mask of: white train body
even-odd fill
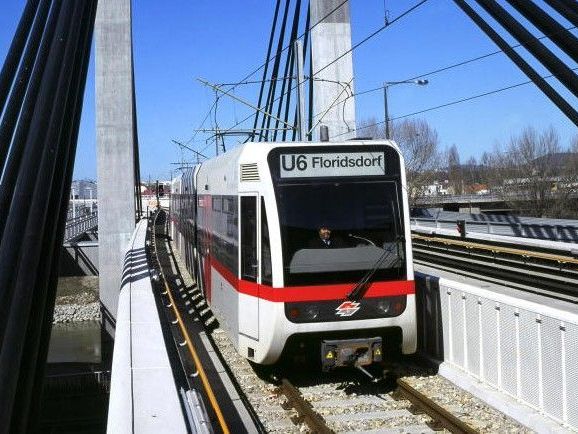
[[[394,142],[359,141],[343,143],[248,143],[199,165],[174,180],[171,201],[171,235],[217,319],[230,336],[240,354],[259,364],[274,364],[287,346],[311,352],[309,345],[331,354],[314,343],[339,341],[352,342],[381,336],[383,344],[392,344],[405,354],[416,352],[415,292],[405,175],[402,156]],[[323,226],[332,230],[332,248],[320,248],[318,229]]]

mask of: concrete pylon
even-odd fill
[[[103,308],[103,323],[109,318],[114,326],[116,319],[118,299],[125,253],[135,227],[135,213],[134,128],[135,118],[133,98],[132,36],[131,23],[131,0],[99,0],[95,28],[96,50],[96,118],[98,187],[99,195],[98,202],[99,214],[98,223],[99,245],[99,283],[100,297]]]
[[[313,141],[319,140],[319,125],[328,125],[330,138],[337,136],[335,140],[347,140],[355,137],[355,105],[353,95],[354,91],[352,54],[350,53],[326,68],[325,67],[351,48],[351,31],[349,3],[347,2],[338,8],[342,0],[310,0],[310,15],[312,24],[320,22],[311,32],[311,43],[312,65],[314,77],[313,128]],[[328,14],[337,8],[334,13]],[[323,67],[325,69],[317,74]]]

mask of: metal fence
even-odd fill
[[[432,356],[445,361],[440,367],[440,373],[453,380],[465,377],[471,383],[484,390],[485,399],[491,400],[490,391],[498,391],[513,399],[509,402],[502,398],[491,401],[501,410],[515,417],[515,405],[526,411],[544,415],[571,430],[578,430],[578,396],[575,392],[578,386],[578,317],[567,304],[543,303],[543,298],[536,297],[532,300],[521,299],[492,289],[481,288],[444,278],[416,273],[416,281],[420,290],[419,324],[430,333],[421,333],[421,348]],[[526,417],[524,423],[540,432],[551,431],[546,425],[539,425],[537,420]],[[432,324],[438,324],[434,331]]]
[[[578,242],[578,221],[574,220],[541,219],[535,218],[518,218],[488,219],[477,217],[474,220],[473,215],[458,213],[451,213],[455,216],[433,217],[412,217],[410,220],[412,228],[417,228],[456,229],[458,220],[465,220],[467,232],[481,233],[558,241],[571,242]],[[450,214],[445,211],[444,214]]]
[[[88,231],[95,229],[98,225],[98,211],[94,211],[89,214],[70,219],[67,221],[65,231],[64,242],[68,242]]]

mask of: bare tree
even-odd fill
[[[576,160],[570,152],[563,152],[557,132],[551,127],[542,132],[537,132],[533,127],[528,127],[518,136],[512,137],[505,152],[501,152],[494,161],[494,168],[500,175],[503,181],[501,190],[505,200],[517,209],[523,209],[526,214],[542,217],[566,217],[573,214],[570,204],[570,198],[576,191],[576,185],[578,178]]]
[[[439,141],[437,131],[428,124],[425,120],[419,119],[406,119],[399,123],[394,123],[393,128],[393,138],[398,144],[404,157],[406,167],[408,190],[408,195],[410,204],[415,204],[417,197],[424,197],[428,186],[432,184],[439,176],[439,172],[442,165],[442,161],[439,149]]]
[[[464,183],[462,169],[460,162],[459,152],[456,145],[454,143],[447,152],[448,178],[454,194],[462,194],[464,189]]]
[[[356,128],[357,133],[358,137],[361,137],[375,139],[385,139],[386,136],[385,131],[385,126],[382,122],[378,122],[375,117],[373,117],[360,121]]]
[[[397,143],[404,157],[406,169],[409,202],[413,205],[418,197],[424,196],[428,186],[434,182],[439,174],[441,166],[441,159],[437,132],[425,120],[417,119],[407,119],[392,125],[392,139]],[[361,122],[358,128],[360,135],[380,139],[385,138],[385,129],[383,124],[377,124],[374,118]]]

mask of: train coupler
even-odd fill
[[[322,340],[321,345],[322,371],[328,372],[338,367],[354,367],[359,368],[366,372],[362,367],[378,362],[383,361],[383,354],[382,341],[381,337],[344,340]]]

